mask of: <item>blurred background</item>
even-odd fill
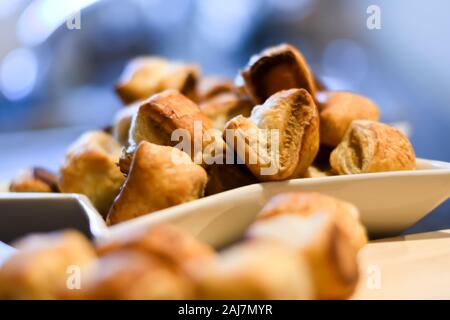
[[[0,178],[6,179],[17,167],[34,164],[56,167],[67,143],[86,128],[107,126],[121,104],[112,89],[127,60],[137,55],[156,54],[179,60],[198,62],[204,74],[217,74],[234,77],[250,56],[265,47],[289,41],[303,52],[315,73],[332,89],[350,90],[364,94],[375,100],[382,109],[382,121],[400,124],[409,134],[419,157],[450,161],[450,18],[450,2],[445,0],[420,1],[416,0],[354,1],[342,0],[66,0],[0,0],[0,147],[3,155]],[[450,226],[450,207],[448,203],[424,220],[420,230]],[[367,9],[371,4],[380,7],[381,28],[372,30],[367,27]],[[66,24],[67,17],[80,10],[80,29],[69,29]]]

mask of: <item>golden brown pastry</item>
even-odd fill
[[[33,167],[24,170],[19,173],[11,182],[9,188],[9,192],[59,192],[58,183],[57,185],[58,179],[55,174],[44,168],[38,167]]]
[[[118,250],[105,255],[96,262],[91,271],[85,278],[80,291],[70,292],[65,298],[76,299],[103,300],[129,300],[180,299],[188,299],[192,297],[194,293],[192,284],[185,275],[175,269],[162,260],[155,256],[147,255],[140,251],[136,250]]]
[[[240,72],[245,82],[246,89],[256,104],[260,104],[277,92],[284,90],[295,88],[302,88],[308,91],[314,98],[316,89],[313,77],[305,60],[301,53],[294,47],[288,44],[283,44],[266,49],[259,54],[252,57],[245,69]]]
[[[320,211],[307,216],[295,215],[288,213],[255,222],[247,231],[247,237],[253,239],[277,241],[282,245],[288,246],[295,250],[300,260],[306,262],[312,274],[314,297],[318,299],[343,299],[349,297],[355,289],[358,279],[357,250],[347,235],[340,227],[332,215]]]
[[[207,76],[202,78],[198,81],[197,88],[197,93],[199,101],[202,102],[214,97],[215,96],[220,94],[229,92],[233,90],[233,82],[230,80],[222,77],[214,76]]]
[[[330,163],[333,170],[339,174],[353,174],[405,170],[414,170],[416,166],[415,154],[412,146],[407,137],[397,129],[388,125],[372,121],[362,120],[352,122],[345,135],[342,141],[332,152],[330,158]]]
[[[189,64],[174,63],[162,58],[156,57],[141,57],[133,59],[126,67],[116,87],[116,91],[124,103],[128,104],[139,100],[146,99],[156,93],[169,89],[176,89],[192,99],[196,99],[196,85],[199,75],[199,71],[197,66]]]
[[[119,250],[138,250],[149,255],[156,256],[175,266],[179,266],[193,259],[202,259],[211,257],[215,255],[214,249],[208,245],[197,240],[193,236],[174,226],[168,225],[158,225],[149,228],[143,229],[137,232],[129,233],[123,233],[105,241],[97,243],[97,251],[101,256]]]
[[[198,292],[198,298],[203,299],[309,299],[313,297],[310,272],[305,262],[300,259],[293,250],[288,247],[265,241],[255,241],[251,242],[245,242],[225,250],[219,257],[200,262],[194,261],[186,266],[187,272],[196,285]]]
[[[156,211],[202,197],[207,180],[207,176],[205,171],[201,166],[194,164],[187,154],[175,148],[167,146],[161,146],[143,141],[137,147],[133,158],[128,176],[121,190],[109,212],[107,220],[108,224],[114,224]]]
[[[333,147],[337,146],[341,141],[347,129],[353,120],[367,120],[378,121],[380,113],[377,105],[367,98],[350,92],[322,92],[316,96],[319,101],[320,117],[320,140],[322,144]]]
[[[258,183],[258,179],[251,173],[245,164],[240,164],[236,163],[232,164],[228,164],[213,164],[206,167],[208,175],[208,182],[206,186],[205,193],[206,196],[237,188],[251,184]]]
[[[367,237],[365,229],[359,219],[359,210],[352,204],[323,194],[312,192],[298,192],[294,193],[282,193],[272,198],[262,209],[258,216],[259,221],[279,215],[291,214],[306,217],[319,212],[325,213],[331,216],[345,233],[357,249],[362,248],[367,242]]]
[[[151,97],[143,102],[133,120],[130,129],[129,146],[120,158],[120,165],[122,172],[127,173],[135,149],[141,141],[147,141],[155,144],[173,146],[184,142],[184,135],[179,139],[183,141],[172,140],[172,135],[175,129],[182,129],[184,134],[189,135],[189,140],[187,144],[191,149],[191,157],[197,163],[201,163],[202,149],[203,144],[207,141],[207,133],[211,126],[211,122],[200,110],[196,104],[177,91],[173,90],[168,90]]]
[[[51,233],[46,235],[34,235],[28,236],[13,245],[19,250],[7,259],[0,270],[0,298],[7,299],[55,299],[60,298],[60,294],[68,289],[68,284],[70,283],[71,267],[76,266],[81,278],[87,274],[91,263],[95,260],[96,256],[94,249],[86,238],[78,232],[73,231]]]
[[[112,134],[117,141],[123,146],[128,146],[129,132],[131,125],[132,120],[134,115],[138,112],[139,107],[142,102],[138,101],[125,108],[122,108],[118,110],[115,116],[112,130]]]
[[[223,131],[224,128],[227,121],[234,117],[238,115],[242,115],[245,117],[251,116],[250,115],[253,105],[250,101],[241,98],[235,93],[231,91],[218,94],[203,102],[199,106],[201,111],[211,119],[214,128]]]
[[[252,173],[261,181],[280,180],[303,176],[315,158],[319,148],[319,118],[317,108],[310,94],[305,89],[292,89],[279,92],[270,97],[264,104],[254,107],[250,117],[237,116],[228,122],[224,133],[225,139],[228,145],[232,144],[237,154],[246,164]]]
[[[123,175],[118,168],[117,164],[121,150],[119,143],[110,135],[100,131],[92,131],[84,134],[71,146],[66,154],[65,160],[60,170],[59,186],[61,191],[65,193],[80,193],[86,195],[102,215],[106,215],[112,203],[125,179]]]

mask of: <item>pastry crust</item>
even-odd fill
[[[319,118],[317,108],[310,94],[305,89],[290,89],[292,90],[280,91],[272,96],[262,105],[254,107],[250,117],[237,116],[228,122],[224,134],[227,144],[236,150],[237,155],[244,161],[252,173],[261,181],[282,180],[302,176],[315,158],[319,148]]]
[[[197,93],[199,101],[203,102],[220,94],[230,92],[233,90],[233,82],[230,80],[222,77],[214,76],[208,76],[200,79],[197,85]]]
[[[205,195],[207,196],[233,189],[252,184],[258,183],[258,179],[251,173],[245,164],[239,164],[235,162],[234,164],[213,164],[207,167],[206,168],[208,175],[208,182],[205,191]]]
[[[199,75],[199,70],[197,66],[190,64],[174,63],[162,58],[156,57],[138,57],[129,62],[124,71],[116,87],[116,91],[126,105],[139,100],[146,99],[156,93],[169,89],[175,89],[195,100],[196,98],[196,86]]]
[[[201,163],[201,159],[203,147],[202,146],[208,142],[208,130],[212,127],[210,121],[200,110],[196,104],[175,90],[168,90],[153,96],[142,103],[137,113],[133,118],[129,134],[129,147],[122,154],[120,158],[120,167],[123,173],[128,173],[130,162],[136,147],[142,141],[147,141],[159,145],[174,146],[180,142],[171,140],[172,134],[176,129],[180,129],[188,136],[192,160],[197,163]],[[199,151],[195,146],[200,146]]]
[[[312,274],[313,289],[316,299],[341,299],[348,298],[354,291],[358,280],[357,249],[352,245],[351,241],[332,216],[324,212],[319,212],[306,216],[294,215],[289,213],[274,216],[268,219],[260,220],[254,223],[247,232],[247,237],[251,239],[278,241],[282,245],[288,246],[294,250],[301,261],[305,261]]]
[[[376,104],[369,99],[360,95],[348,92],[322,92],[316,96],[319,101],[320,119],[320,139],[322,144],[332,147],[337,146],[342,140],[345,133],[353,120],[367,120],[378,121],[380,114],[379,109]]]
[[[139,250],[120,250],[109,253],[98,259],[94,265],[91,271],[84,280],[80,291],[71,293],[65,298],[76,299],[101,300],[135,300],[186,299],[192,298],[194,293],[192,285],[185,275],[181,273],[169,265],[163,260],[151,255],[147,255],[140,251]]]
[[[57,185],[58,179],[55,174],[44,168],[38,167],[32,167],[34,168],[29,168],[22,171],[11,181],[9,188],[9,192],[59,192],[58,183]]]
[[[86,195],[102,215],[105,216],[125,179],[123,175],[118,168],[117,164],[121,150],[121,148],[117,141],[110,135],[100,131],[92,131],[84,134],[71,146],[66,154],[65,161],[60,170],[59,185],[61,192],[68,193],[80,193]]]
[[[314,80],[309,68],[302,54],[294,47],[288,44],[283,44],[266,49],[259,54],[252,57],[245,69],[240,72],[245,82],[246,89],[256,104],[260,104],[277,92],[284,90],[295,88],[302,88],[308,91],[314,98],[316,90]]]
[[[13,245],[19,250],[4,262],[0,270],[0,298],[7,299],[55,299],[60,298],[61,293],[67,289],[69,267],[76,266],[82,278],[88,272],[90,265],[96,258],[95,250],[84,236],[78,232],[74,231],[64,231],[41,235],[42,234],[28,236]]]
[[[339,174],[351,174],[406,170],[414,170],[416,166],[415,154],[412,146],[407,137],[397,129],[388,125],[372,121],[362,120],[352,122],[345,135],[342,141],[332,152],[330,158],[330,163],[333,170]]]
[[[272,198],[262,209],[258,216],[259,220],[268,219],[275,216],[289,214],[306,217],[319,212],[325,213],[331,216],[351,241],[356,249],[361,249],[367,242],[367,236],[366,231],[359,219],[359,210],[352,204],[323,194],[311,192],[299,192],[295,193],[282,193]]]
[[[212,122],[213,127],[221,131],[225,128],[225,124],[232,118],[238,115],[246,117],[250,116],[253,105],[249,100],[243,99],[234,92],[230,91],[218,94],[206,100],[199,105],[200,109]]]
[[[114,122],[112,130],[112,134],[115,139],[123,146],[127,147],[129,139],[129,133],[131,125],[132,120],[135,114],[137,113],[142,102],[138,101],[124,108],[119,109],[116,114],[114,118]]]
[[[156,211],[199,198],[203,195],[207,179],[206,171],[200,166],[193,163],[187,154],[175,148],[167,146],[161,146],[143,141],[137,147],[133,158],[128,176],[121,190],[109,212],[107,219],[108,224],[114,224]]]
[[[179,267],[191,260],[209,258],[215,255],[214,249],[208,245],[197,240],[193,236],[174,226],[168,225],[157,225],[132,233],[124,233],[111,239],[102,242],[98,242],[96,246],[98,254],[102,256],[118,250],[137,250],[149,255],[156,256],[176,267]]]
[[[255,241],[253,242],[245,242],[225,250],[219,257],[200,262],[195,261],[186,267],[188,273],[196,285],[200,299],[309,299],[313,296],[310,273],[306,263],[301,261],[290,248],[266,241]]]

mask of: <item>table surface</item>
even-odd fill
[[[411,235],[389,239],[385,239],[372,242],[362,249],[359,256],[360,262],[361,278],[353,299],[450,299],[450,230],[443,230],[434,232]]]

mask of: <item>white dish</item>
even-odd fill
[[[0,193],[0,212],[8,205],[15,204],[15,219],[8,225],[17,226],[19,217],[26,223],[31,224],[27,216],[36,218],[35,209],[40,208],[49,213],[49,206],[57,202],[65,208],[51,218],[47,216],[46,221],[58,220],[53,225],[67,227],[74,214],[81,220],[88,219],[88,226],[80,221],[81,228],[88,228],[91,235],[98,238],[108,237],[114,234],[128,232],[160,223],[169,223],[177,225],[216,247],[221,247],[238,239],[265,203],[273,196],[281,192],[312,191],[321,192],[354,203],[360,209],[362,221],[371,235],[376,237],[400,234],[444,201],[450,197],[450,163],[418,159],[417,164],[418,170],[302,179],[255,184],[228,191],[156,212],[107,228],[100,216],[85,196],[65,194],[40,194]],[[35,230],[29,225],[30,232],[42,230]],[[79,206],[74,206],[72,202],[78,202]]]

